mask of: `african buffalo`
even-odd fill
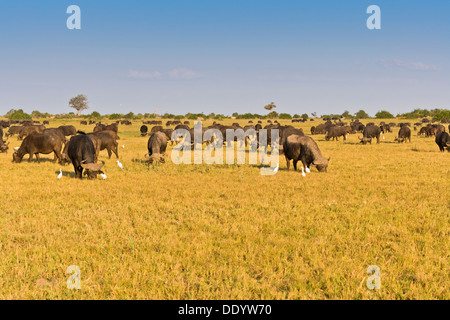
[[[164,132],[156,132],[152,133],[148,141],[148,152],[145,156],[149,161],[151,163],[155,161],[156,162],[161,161],[163,164],[165,161],[165,153],[167,146],[167,139],[168,141],[166,134],[162,133]]]
[[[406,142],[408,139],[411,144],[411,131],[409,127],[405,126],[402,126],[399,131],[398,136],[399,137],[395,138],[395,141],[398,141],[399,143]]]
[[[340,136],[342,136],[345,141],[347,139],[347,135],[352,131],[351,127],[345,127],[333,126],[329,128],[327,133],[325,137],[326,140],[328,141],[332,138],[334,142],[335,138],[338,142]]]
[[[69,158],[74,166],[75,174],[77,178],[82,179],[83,174],[83,170],[85,170],[84,175],[87,175],[89,179],[96,178],[98,174],[103,174],[101,169],[105,163],[99,164],[95,163],[95,149],[92,141],[89,136],[84,134],[80,134],[72,137],[69,142],[69,146],[67,152]]]
[[[374,125],[367,125],[364,129],[363,134],[363,138],[358,138],[360,139],[362,144],[366,144],[367,142],[371,143],[372,139],[375,138],[377,139],[377,145],[380,141],[381,130],[378,126]]]
[[[36,133],[26,137],[23,141],[19,149],[13,153],[13,162],[20,163],[22,159],[25,154],[29,154],[29,161],[30,163],[34,154],[36,157],[39,164],[40,161],[39,153],[48,154],[55,152],[55,162],[57,158],[61,162],[61,155],[62,143],[60,139],[56,136],[52,134],[46,134]]]
[[[100,151],[106,149],[107,149],[109,159],[110,159],[113,151],[117,158],[119,158],[118,153],[118,144],[115,138],[111,135],[115,133],[111,131],[103,131],[101,132],[96,132],[87,134],[87,136],[91,137],[92,136],[98,138],[101,142],[100,147]]]
[[[450,136],[448,133],[444,132],[441,132],[436,135],[435,143],[439,146],[440,151],[443,152],[444,152],[446,148],[449,153],[450,151]]]
[[[297,170],[297,162],[302,161],[304,167],[309,169],[310,165],[315,165],[319,172],[327,172],[327,168],[330,160],[330,157],[328,160],[322,156],[317,144],[311,137],[305,136],[291,135],[285,140],[283,148],[286,160],[288,171],[290,168],[290,160],[293,160],[294,169]]]
[[[148,127],[146,125],[142,125],[140,128],[141,137],[142,135],[143,137],[147,135],[148,131]]]

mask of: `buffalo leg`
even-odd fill
[[[113,148],[113,151],[116,156],[117,160],[119,158],[118,153],[118,144],[116,143]]]
[[[40,158],[39,153],[34,154],[36,155],[37,161],[39,164],[40,162]]]
[[[112,152],[110,147],[108,147],[107,150],[109,159],[111,159]]]
[[[287,170],[290,170],[290,160],[286,157]]]
[[[32,161],[33,153],[30,153],[29,156],[29,160],[27,161],[31,162]]]
[[[294,171],[297,171],[297,164],[298,160],[294,159],[293,162]]]
[[[54,162],[56,163],[57,160],[61,162],[62,160],[62,156],[59,150],[57,149],[55,150],[54,151],[54,156],[55,154]]]

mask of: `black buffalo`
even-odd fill
[[[142,125],[140,129],[141,135],[142,136],[146,136],[148,132],[148,127],[146,125]]]
[[[80,134],[72,137],[69,142],[69,146],[67,151],[69,159],[70,159],[74,167],[76,178],[82,179],[84,169],[84,174],[90,179],[96,178],[98,174],[103,174],[101,169],[105,163],[99,164],[95,163],[95,149],[92,141],[89,136],[84,134]]]
[[[409,127],[407,126],[404,126],[399,129],[398,137],[394,140],[400,142],[398,143],[406,142],[406,140],[410,140],[408,141],[411,142],[411,131]]]
[[[450,135],[446,132],[441,132],[436,135],[435,143],[439,146],[440,151],[443,152],[444,152],[446,148],[449,153],[450,151]]]
[[[363,138],[358,138],[360,139],[362,144],[366,144],[367,142],[371,143],[372,139],[375,138],[377,139],[377,145],[380,141],[381,130],[378,126],[374,125],[367,125],[364,129],[363,134]]]

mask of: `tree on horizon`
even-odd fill
[[[82,111],[87,109],[89,108],[87,98],[85,95],[81,94],[80,94],[75,97],[71,98],[69,102],[69,106],[77,110],[77,115],[80,116]]]

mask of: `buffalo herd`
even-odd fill
[[[54,153],[54,162],[58,161],[63,165],[72,163],[77,178],[82,178],[83,174],[89,178],[96,178],[98,174],[104,174],[101,170],[105,162],[98,163],[100,151],[106,150],[110,159],[113,153],[118,158],[119,125],[131,125],[130,121],[124,120],[109,124],[97,123],[93,121],[81,121],[80,125],[96,124],[92,133],[87,133],[77,130],[73,125],[65,125],[54,128],[47,128],[50,122],[46,121],[41,124],[35,121],[14,122],[10,121],[0,121],[0,153],[6,152],[9,148],[9,138],[17,134],[17,140],[22,141],[20,147],[14,149],[13,156],[13,162],[20,163],[25,155],[29,155],[28,162],[35,156],[40,163],[40,154],[49,154]],[[260,129],[266,129],[267,143],[272,146],[276,145],[285,156],[288,171],[290,167],[290,161],[293,160],[294,170],[297,170],[297,164],[299,160],[308,172],[311,165],[315,166],[319,172],[326,172],[330,160],[323,157],[316,142],[312,138],[305,135],[302,129],[288,125],[282,126],[276,121],[267,120],[268,124],[264,128],[261,121],[254,125],[252,120],[242,128],[237,122],[230,125],[224,125],[215,122],[210,126],[202,128],[200,132],[202,143],[210,144],[219,142],[214,135],[209,135],[207,139],[205,133],[209,128],[221,133],[223,143],[229,143],[233,140],[238,141],[236,132],[240,131],[244,134],[246,147],[252,142],[252,148],[258,148]],[[347,124],[340,119],[325,119],[326,121],[311,128],[311,135],[324,134],[326,141],[337,140],[341,137],[346,141],[349,134],[362,133],[359,139],[361,144],[371,143],[374,138],[378,145],[381,136],[389,132],[393,132],[393,127],[400,127],[397,136],[394,140],[399,143],[407,142],[411,143],[411,123],[389,123],[381,122],[378,126],[374,123],[363,124],[357,120]],[[194,146],[196,130],[189,127],[189,121],[182,122],[177,120],[165,122],[165,127],[176,126],[172,128],[164,128],[161,120],[144,121],[140,129],[140,136],[149,136],[147,147],[148,152],[145,156],[149,163],[164,163],[168,142],[177,143],[183,136],[177,133],[184,132],[190,134],[191,140],[184,143]],[[435,136],[435,141],[441,151],[450,151],[450,137],[443,124],[432,124],[427,118],[414,124],[415,131],[419,125],[425,125],[419,129],[418,134],[428,137]],[[279,133],[279,140],[271,141],[271,132],[275,128]],[[233,137],[226,137],[233,131]],[[292,122],[303,122],[307,119],[301,120]],[[146,125],[154,125],[151,129]]]

